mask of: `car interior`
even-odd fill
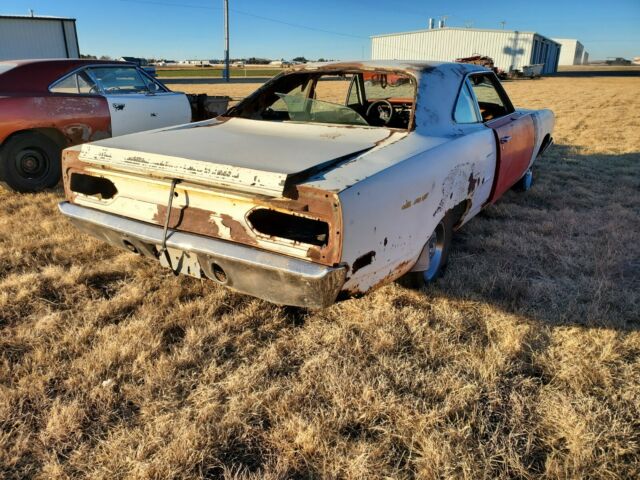
[[[478,102],[478,105],[483,122],[489,121],[512,113],[514,109],[505,94],[499,89],[490,76],[482,75],[473,75],[469,77],[470,83]]]
[[[384,127],[398,129],[410,129],[416,90],[416,79],[408,74],[370,71],[348,71],[327,73],[301,72],[289,73],[275,79],[264,86],[251,96],[230,110],[227,115],[266,121],[319,123]]]

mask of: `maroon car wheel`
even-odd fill
[[[57,144],[46,136],[36,133],[20,133],[7,140],[0,150],[0,180],[4,181],[11,189],[21,192],[35,192],[55,186],[59,181],[61,174],[60,154],[61,150]]]

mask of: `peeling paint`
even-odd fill
[[[248,234],[246,227],[244,225],[227,214],[221,214],[220,216],[222,219],[222,224],[227,227],[230,231],[230,238],[239,242],[251,245],[256,245],[257,243],[256,239]]]
[[[413,203],[413,205],[415,205],[424,201],[428,198],[429,194],[428,192],[421,196],[416,198]]]
[[[476,188],[480,183],[480,179],[474,177],[473,173],[472,171],[469,175],[468,184],[468,188],[467,192],[468,196],[471,196],[474,192]]]

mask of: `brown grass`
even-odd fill
[[[638,478],[640,471],[640,82],[639,78],[555,78],[506,84],[517,105],[553,108],[557,114],[556,146],[538,165],[536,186],[526,195],[511,193],[465,227],[456,239],[447,276],[425,293],[390,285],[362,299],[350,300],[318,313],[277,306],[231,292],[205,281],[174,276],[152,263],[79,234],[55,212],[61,191],[21,196],[0,190],[0,478],[247,478]],[[227,86],[214,86],[211,93],[227,93]]]

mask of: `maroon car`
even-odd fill
[[[44,60],[0,61],[0,180],[13,189],[24,192],[38,191],[56,185],[61,176],[60,153],[63,148],[82,143],[119,135],[190,122],[192,117],[190,102],[185,94],[173,92],[133,63],[91,60],[57,59]]]

